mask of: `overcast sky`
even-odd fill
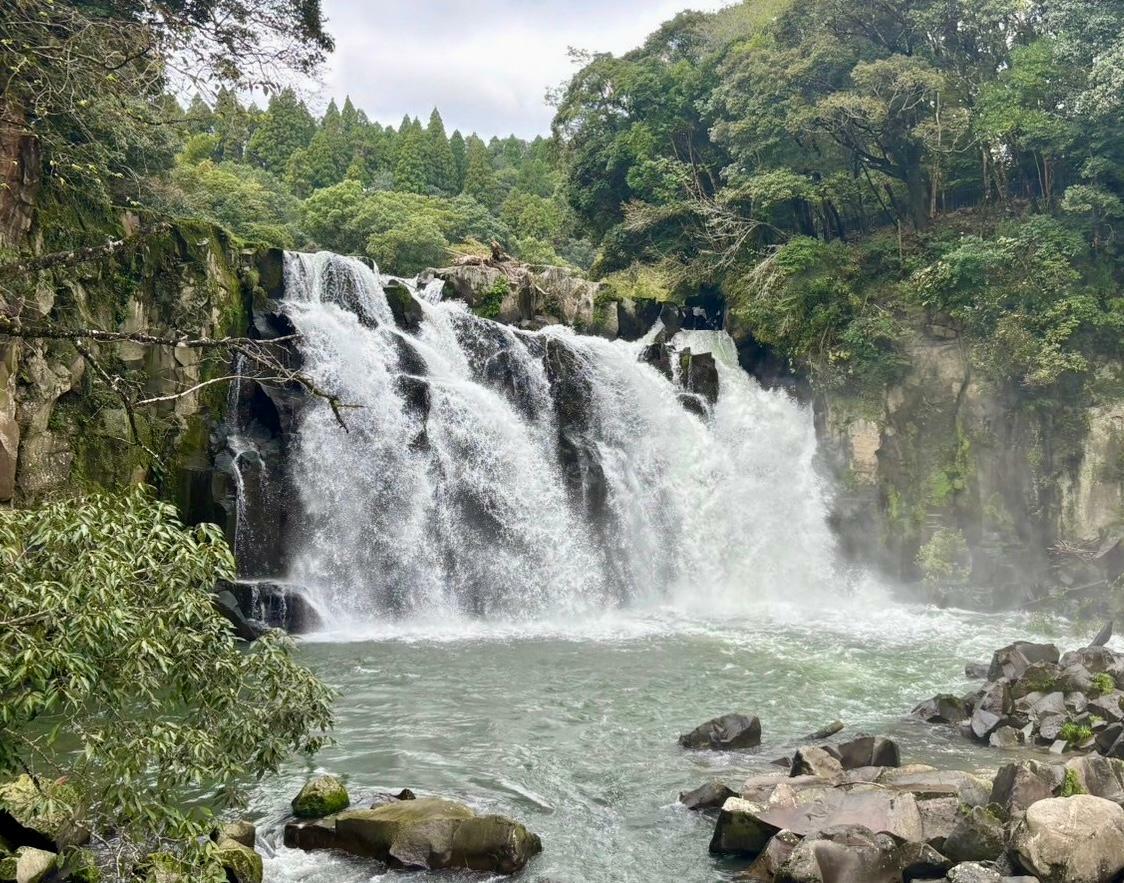
[[[548,133],[553,110],[545,103],[545,91],[569,78],[574,69],[566,52],[569,46],[592,51],[624,52],[638,45],[646,35],[683,8],[713,10],[730,4],[728,0],[385,0],[323,0],[337,48],[324,71],[322,105],[332,96],[341,101],[346,94],[375,121],[397,124],[405,113],[426,117],[434,105],[440,108],[448,130],[476,131],[485,136],[513,134],[525,137]]]

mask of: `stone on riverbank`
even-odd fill
[[[58,865],[58,857],[56,853],[31,847],[21,847],[16,854],[15,878],[16,883],[40,883],[53,875]]]
[[[7,841],[13,849],[20,846],[28,846],[47,851],[55,851],[87,843],[90,837],[89,831],[75,821],[74,816],[63,809],[76,800],[69,787],[61,782],[44,782],[42,787],[55,806],[54,812],[46,813],[41,810],[43,796],[30,777],[25,774],[0,786],[0,838]]]
[[[293,812],[298,818],[322,818],[344,810],[350,805],[350,799],[347,791],[341,780],[335,776],[326,775],[315,778],[306,783],[291,804]]]
[[[732,750],[757,747],[761,740],[761,725],[758,717],[735,713],[723,715],[708,721],[689,732],[680,736],[678,742],[684,748],[696,750]]]
[[[1078,795],[1070,797],[1042,800],[1030,806],[1023,820],[1014,832],[1012,845],[1021,865],[1045,883],[1101,883],[1112,880],[1124,869],[1124,809],[1108,800],[1090,795]]]

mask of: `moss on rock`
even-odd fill
[[[306,783],[291,804],[294,815],[300,818],[321,818],[342,811],[350,805],[350,798],[342,781],[338,777],[325,775],[317,777]]]

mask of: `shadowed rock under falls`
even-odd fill
[[[323,401],[307,402],[287,464],[300,499],[291,537],[292,581],[305,586],[333,626],[347,628],[388,615],[522,617],[569,615],[626,603],[669,602],[731,608],[767,596],[839,589],[823,488],[813,469],[815,445],[811,414],[781,393],[766,392],[738,368],[734,344],[721,332],[682,331],[670,340],[677,369],[710,352],[717,370],[719,394],[713,403],[639,359],[648,341],[628,343],[578,335],[560,326],[528,333],[475,316],[459,302],[433,302],[435,294],[386,280],[357,260],[324,254],[287,256],[285,310],[301,335],[299,349],[305,372],[348,405],[345,433]]]

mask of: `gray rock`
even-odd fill
[[[832,825],[859,825],[876,831],[889,833],[902,840],[920,842],[925,839],[917,799],[909,792],[893,792],[878,787],[862,786],[846,789],[823,785],[794,789],[783,783],[776,786],[766,803],[759,809],[758,818],[777,830],[786,829],[804,835]]]
[[[1089,795],[1078,795],[1067,798],[1053,798],[1033,804],[1013,834],[1012,845],[1021,865],[1045,883],[1101,883],[1114,879],[1124,868],[1124,808],[1105,799]]]
[[[844,729],[844,725],[841,721],[836,720],[813,733],[805,737],[805,741],[821,741],[831,737]]]
[[[911,714],[929,723],[943,723],[952,724],[960,722],[970,716],[967,707],[962,700],[951,694],[939,694],[915,707]]]
[[[1038,722],[1038,736],[1041,741],[1045,743],[1052,743],[1058,739],[1062,728],[1068,720],[1067,716],[1063,714],[1048,714],[1041,717]]]
[[[1088,712],[1110,723],[1115,723],[1124,720],[1124,709],[1120,703],[1124,697],[1124,692],[1117,690],[1090,700],[1087,706]]]
[[[989,672],[989,664],[984,662],[968,662],[965,667],[965,675],[968,679],[977,680],[986,680]]]
[[[750,867],[743,873],[739,874],[737,879],[744,881],[761,881],[761,883],[772,883],[776,874],[784,863],[788,860],[792,852],[802,839],[799,835],[789,831],[781,831],[772,837]]]
[[[816,833],[805,837],[794,849],[775,877],[776,883],[900,883],[902,876],[901,860],[896,843],[893,838],[858,825],[829,826]]]
[[[1063,668],[1058,677],[1057,682],[1058,687],[1067,693],[1074,692],[1086,694],[1093,688],[1093,673],[1081,663],[1073,663]]]
[[[998,871],[978,862],[967,862],[956,865],[949,871],[946,878],[949,883],[1000,883],[1001,877]]]
[[[1030,665],[1037,662],[1059,663],[1059,652],[1056,646],[1051,644],[1038,644],[1030,642],[1018,641],[996,651],[989,666],[988,679],[992,681],[1002,678],[1014,680],[1021,676]]]
[[[1090,643],[1090,647],[1104,647],[1112,637],[1114,622],[1110,619],[1101,629]]]
[[[1064,774],[1059,767],[1030,760],[1004,765],[996,775],[989,803],[999,806],[1011,816],[1022,813],[1034,802],[1054,796],[1062,783]]]
[[[688,733],[681,735],[678,741],[682,747],[692,749],[733,750],[759,746],[761,739],[761,725],[758,717],[739,714],[727,714],[706,722]]]
[[[713,780],[689,792],[679,794],[679,802],[691,810],[702,810],[721,809],[726,800],[738,794],[720,781]]]
[[[1102,754],[1108,756],[1113,756],[1110,752],[1115,743],[1124,735],[1124,724],[1117,723],[1108,725],[1105,729],[1098,733],[1095,738],[1095,746],[1097,751]]]
[[[719,814],[709,848],[710,852],[716,854],[731,854],[747,856],[756,856],[762,852],[772,837],[782,829],[762,819],[765,805],[745,800],[741,798],[732,797],[725,802]]]
[[[954,829],[958,820],[960,803],[957,797],[946,797],[919,801],[918,808],[922,825],[924,842],[943,852],[945,842]]]
[[[989,744],[993,747],[1008,750],[1019,748],[1022,744],[1021,732],[1008,725],[1000,727],[991,733],[989,740]]]
[[[16,870],[15,879],[16,883],[40,883],[49,879],[56,869],[59,856],[55,853],[28,846],[24,846],[16,851]]]
[[[218,828],[212,836],[213,841],[220,842],[226,838],[253,850],[256,844],[256,828],[254,824],[245,820],[239,820],[225,823]]]
[[[793,777],[809,775],[831,780],[840,780],[845,769],[840,760],[826,749],[812,746],[807,746],[796,750],[789,776]]]
[[[1086,793],[1107,799],[1124,806],[1124,760],[1099,756],[1094,754],[1069,759],[1065,765],[1065,771],[1071,771],[1076,776],[1077,782]]]
[[[973,861],[987,861],[996,859],[1006,849],[1006,840],[1003,822],[983,807],[963,807],[952,830],[946,839],[942,851],[951,860],[960,862]]]

